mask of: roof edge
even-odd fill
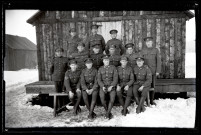
[[[44,11],[39,11],[41,10],[38,11],[27,20],[26,22],[30,24],[33,24],[36,18],[40,16]]]

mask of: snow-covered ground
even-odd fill
[[[47,106],[31,105],[31,102],[29,102],[34,95],[25,93],[25,89],[24,85],[28,84],[32,82],[38,81],[38,70],[26,70],[15,71],[4,71],[4,80],[6,81],[5,106],[5,128],[22,127],[71,127],[96,126],[129,127],[167,127],[190,128],[194,128],[195,118],[196,98],[192,97],[187,99],[177,98],[176,100],[166,99],[160,99],[156,100],[157,106],[146,107],[146,111],[140,114],[136,114],[136,104],[132,104],[128,108],[130,112],[127,116],[122,116],[121,113],[122,108],[119,106],[114,106],[112,111],[114,118],[110,120],[104,119],[104,110],[102,106],[96,106],[94,111],[97,115],[97,118],[95,120],[91,121],[87,119],[88,112],[85,106],[81,106],[82,111],[80,115],[76,116],[72,116],[72,109],[71,105],[69,108],[71,111],[69,112],[64,112],[60,113],[58,117],[53,117],[53,109]],[[186,78],[195,78],[195,68],[192,64],[192,59],[188,61],[191,63],[185,63],[188,65],[187,70],[191,71],[191,74],[186,72]],[[192,69],[188,69],[189,66]],[[193,57],[193,54],[190,55]]]

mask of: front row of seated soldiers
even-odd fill
[[[150,70],[148,66],[144,65],[144,58],[140,55],[136,57],[136,61],[137,65],[134,69],[128,65],[128,58],[124,54],[120,59],[121,66],[116,67],[110,64],[110,57],[105,55],[102,59],[103,65],[98,70],[93,67],[93,59],[89,58],[85,60],[85,64],[86,68],[82,71],[78,69],[77,60],[73,59],[69,62],[70,70],[66,71],[64,79],[64,84],[70,100],[74,105],[74,115],[77,115],[81,110],[79,106],[80,101],[82,96],[89,113],[88,117],[93,118],[97,116],[94,112],[94,109],[96,102],[97,97],[99,92],[100,99],[103,106],[106,112],[105,117],[110,119],[112,116],[111,112],[116,94],[119,101],[123,108],[121,112],[125,116],[128,112],[127,106],[129,106],[131,99],[132,95],[134,95],[135,100],[138,106],[135,113],[139,113],[145,111],[144,102],[146,98],[149,89],[151,85],[152,75]],[[56,49],[56,56],[54,64],[54,70],[58,70],[58,72],[53,72],[53,81],[55,81],[55,85],[58,90],[56,91],[61,92],[63,89],[62,84],[58,83],[63,81],[61,77],[60,80],[56,80],[54,76],[59,76],[58,73],[63,74],[67,67],[68,60],[63,57],[61,57],[62,49]],[[105,98],[106,96],[110,97],[108,105]],[[92,96],[91,104],[89,103],[88,96]],[[126,95],[125,102],[121,95]],[[141,96],[139,98],[139,92]]]

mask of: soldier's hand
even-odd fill
[[[117,87],[116,91],[117,89],[117,91],[121,91],[121,88],[118,84]]]
[[[109,92],[112,90],[113,86],[109,86],[108,89]]]
[[[125,91],[126,89],[126,92],[129,88],[129,86],[127,84],[124,88]]]
[[[105,87],[102,88],[105,93],[107,92]]]
[[[144,87],[145,86],[141,86],[138,90],[138,91],[142,91]]]
[[[156,76],[159,76],[159,74],[160,73],[156,72]]]
[[[69,96],[70,98],[74,97],[74,93],[71,91],[69,91]]]
[[[89,90],[87,88],[86,90],[87,94],[89,94]]]
[[[89,95],[91,95],[93,91],[93,89],[90,89],[89,91]]]
[[[81,91],[82,90],[78,89],[77,88],[76,93],[81,93]]]

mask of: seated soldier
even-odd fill
[[[74,52],[73,54],[72,52],[71,59],[75,59],[77,62],[78,67],[77,70],[81,70],[85,68],[85,64],[84,61],[88,56],[88,52],[89,51],[85,50],[85,44],[81,42],[79,42],[77,46],[77,50],[79,51]]]
[[[67,93],[69,94],[69,98],[70,100],[74,105],[74,115],[77,115],[79,111],[80,113],[81,111],[81,110],[79,106],[79,104],[81,100],[81,96],[80,83],[80,79],[81,71],[77,70],[77,62],[75,60],[71,60],[70,63],[70,67],[71,69],[66,71],[65,76],[64,82],[66,89]],[[77,98],[77,100],[75,103],[75,99]]]
[[[110,45],[109,48],[109,53],[110,65],[115,65],[113,66],[118,67],[120,64],[120,55],[115,53],[116,50],[116,46],[114,45]]]
[[[128,112],[127,107],[129,106],[131,99],[131,98],[133,94],[132,92],[133,88],[132,86],[134,81],[133,69],[129,66],[127,65],[128,61],[128,58],[127,57],[123,55],[121,58],[120,64],[121,62],[121,64],[122,65],[117,68],[119,79],[117,87],[117,96],[119,101],[123,108],[122,112],[122,116],[123,115],[125,116]],[[126,100],[124,105],[124,100],[122,96],[122,95],[126,95]]]
[[[54,82],[56,90],[56,92],[63,92],[64,88],[64,77],[66,70],[67,72],[68,64],[68,60],[65,56],[64,58],[63,55],[64,51],[63,48],[59,47],[57,49],[56,47],[55,53],[55,57],[52,59],[50,69],[50,75],[52,75],[52,79]],[[57,100],[57,108],[60,108],[65,104],[64,101],[63,97],[58,97]],[[63,108],[67,111],[69,110],[67,108]]]
[[[134,80],[135,78],[134,82],[133,91],[134,97],[138,105],[137,109],[136,107],[136,112],[137,114],[141,112],[144,112],[145,111],[144,102],[147,96],[147,92],[148,92],[151,86],[152,79],[152,75],[151,71],[147,65],[144,65],[144,59],[140,54],[136,59],[137,66],[134,69]],[[140,100],[139,97],[138,92],[139,93],[141,93]]]
[[[93,66],[92,68],[92,60],[89,58],[85,60],[86,69],[82,70],[81,78],[81,82],[82,94],[84,102],[86,106],[89,111],[89,113],[88,118],[92,119],[96,117],[96,115],[93,111],[96,103],[98,92],[97,74],[97,68],[96,70]],[[89,101],[88,97],[91,96],[91,103],[89,103]]]
[[[111,109],[112,109],[115,100],[116,92],[116,87],[118,80],[118,74],[115,66],[111,65],[109,65],[109,58],[108,56],[104,56],[103,59],[104,66],[100,67],[98,71],[98,83],[100,87],[100,91],[99,91],[101,102],[106,112],[105,118],[111,119],[112,117]],[[110,97],[109,103],[107,106],[105,97],[106,95]]]
[[[97,69],[97,70],[103,65],[102,56],[103,58],[103,53],[100,52],[100,45],[96,44],[94,45],[93,46],[92,50],[93,52],[90,56],[91,60],[92,58],[93,63],[93,67]]]

